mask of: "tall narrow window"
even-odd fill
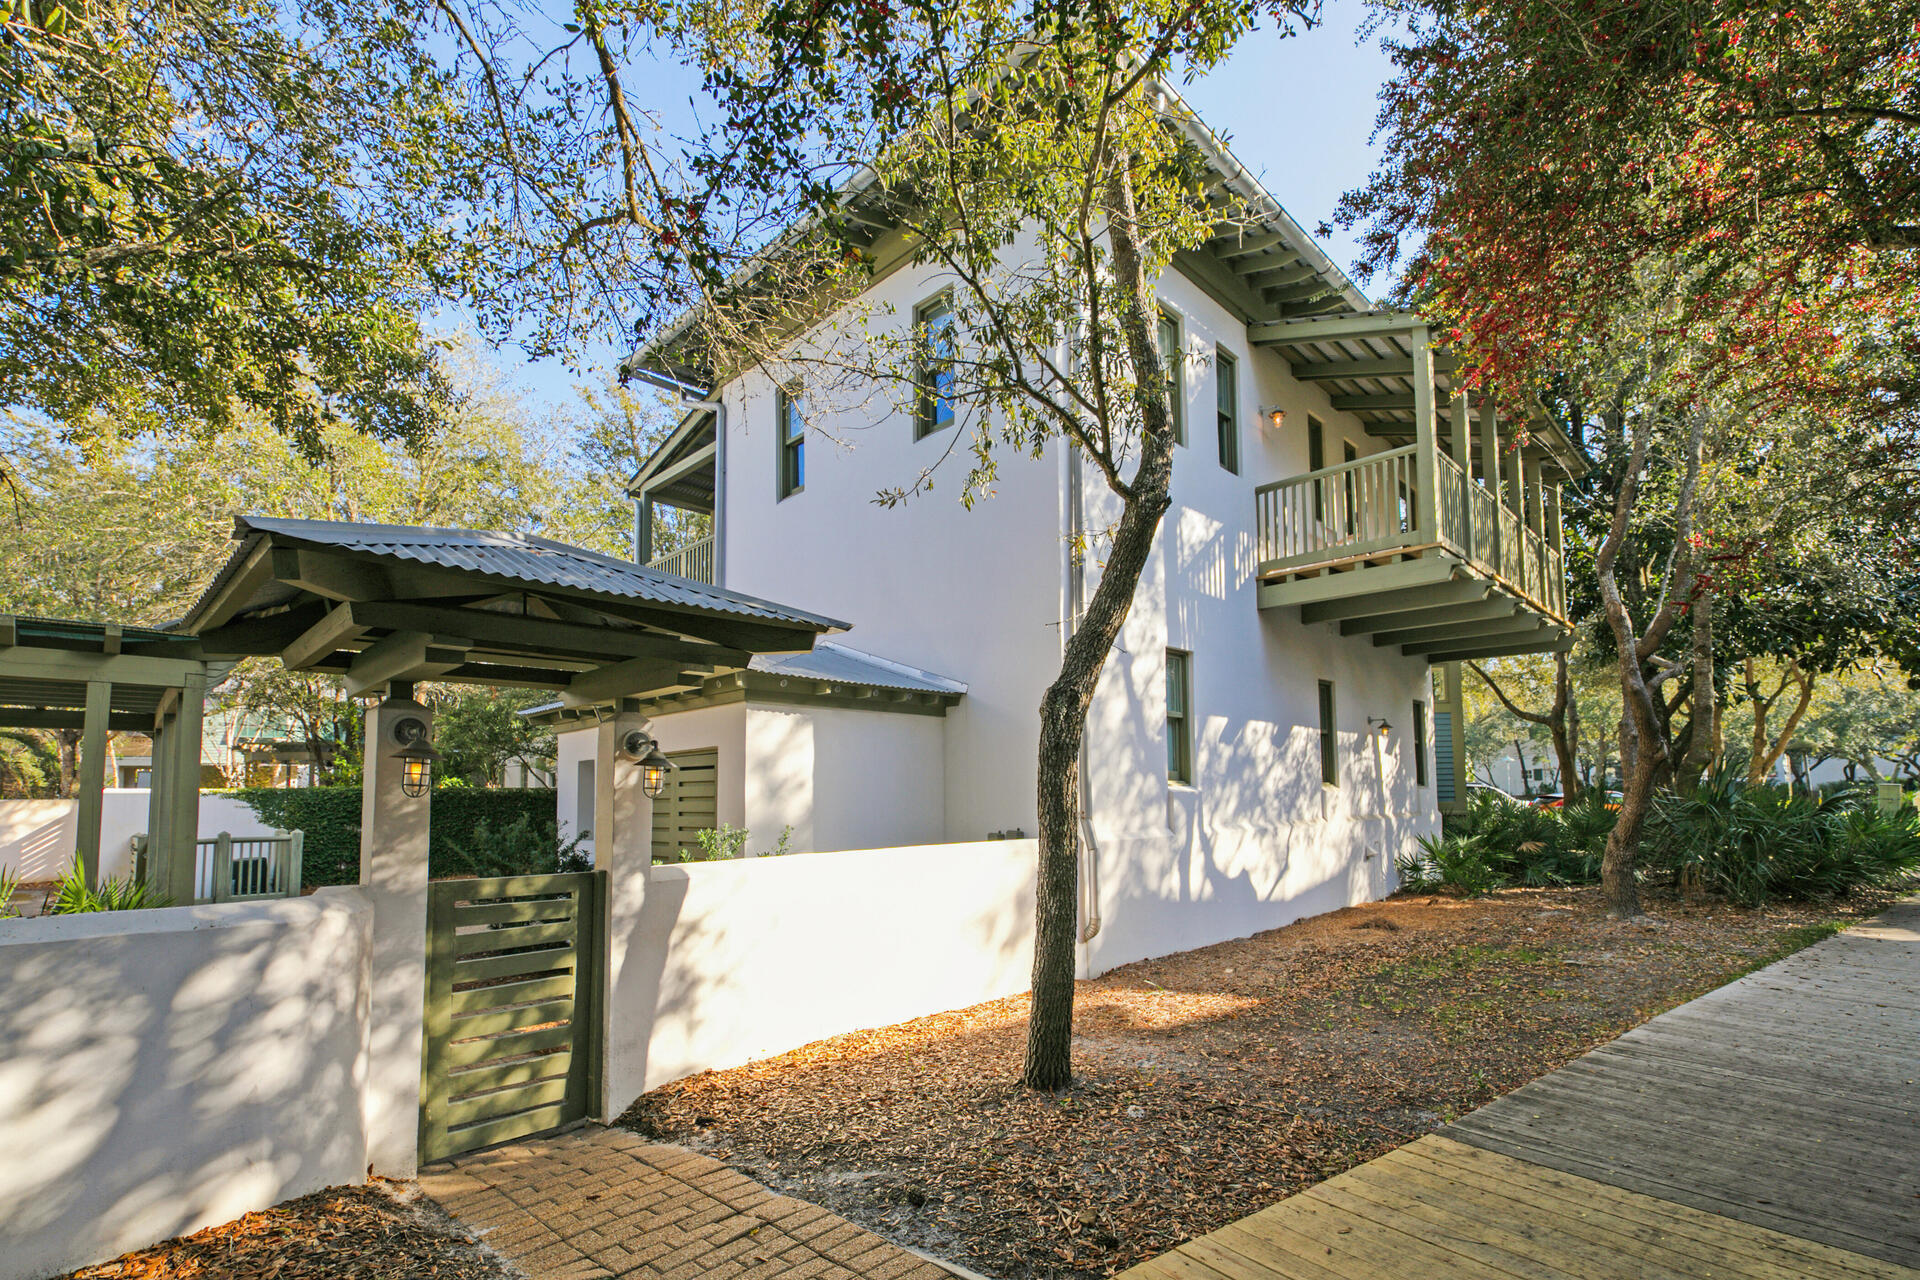
[[[1170,312],[1161,311],[1157,333],[1159,354],[1165,376],[1169,415],[1175,443],[1179,445],[1186,445],[1183,398],[1184,378],[1183,344],[1179,319]]]
[[[1173,782],[1190,784],[1193,779],[1190,716],[1190,653],[1169,649],[1166,656],[1166,720],[1168,751],[1168,778]]]
[[[1413,704],[1413,737],[1416,783],[1419,788],[1429,786],[1427,734],[1427,703],[1417,700]]]
[[[915,439],[923,438],[952,424],[955,416],[951,397],[954,385],[954,319],[950,296],[943,294],[919,305],[914,312],[915,333],[920,344],[917,405],[915,419]]]
[[[1323,784],[1338,786],[1338,760],[1335,721],[1335,703],[1334,684],[1329,681],[1318,681],[1318,694],[1319,741]]]
[[[1237,370],[1237,362],[1226,350],[1217,348],[1215,361],[1216,375],[1216,408],[1219,457],[1221,466],[1230,473],[1239,474]]]
[[[1308,472],[1317,472],[1325,468],[1324,425],[1316,418],[1308,416]],[[1317,480],[1312,483],[1315,521],[1325,522],[1325,504],[1324,481]]]
[[[778,498],[783,499],[801,491],[805,482],[805,467],[804,408],[798,396],[798,387],[778,389],[776,393],[776,408],[778,449]]]
[[[1350,469],[1343,473],[1342,480],[1344,507],[1344,526],[1347,535],[1351,537],[1356,533],[1356,476],[1354,471]],[[1350,442],[1342,442],[1343,464],[1350,464],[1356,462],[1359,456],[1356,446]]]

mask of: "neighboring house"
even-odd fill
[[[1150,910],[1164,918],[1124,949],[1146,955],[1261,927],[1389,891],[1394,857],[1438,825],[1438,805],[1459,790],[1456,716],[1441,726],[1448,777],[1436,778],[1433,666],[1472,657],[1546,651],[1567,645],[1557,483],[1584,468],[1576,449],[1544,418],[1519,423],[1465,398],[1417,315],[1377,311],[1202,126],[1185,124],[1217,175],[1267,212],[1262,223],[1179,256],[1160,284],[1163,344],[1180,357],[1173,507],[1091,708],[1084,758],[1084,877],[1096,911]],[[747,826],[754,853],[772,847],[789,827],[794,851],[970,841],[1034,832],[1037,710],[1099,561],[1082,566],[1069,549],[1111,524],[1118,506],[1096,472],[1058,442],[1039,460],[1002,458],[994,494],[969,512],[955,498],[969,426],[933,395],[929,414],[831,409],[759,369],[707,383],[727,362],[698,347],[684,322],[632,355],[624,372],[668,387],[696,386],[680,426],[635,476],[636,559],[672,573],[851,621],[847,638],[635,704],[679,767],[656,810],[655,856],[672,857],[701,825]],[[935,320],[952,283],[891,232],[874,242],[871,316]],[[558,711],[560,816],[590,834],[595,782],[592,710]],[[654,558],[653,512],[664,505],[711,515],[710,536]],[[874,494],[904,484],[951,449],[953,482],[889,509]]]

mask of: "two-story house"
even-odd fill
[[[1546,651],[1567,644],[1557,484],[1583,464],[1551,421],[1468,398],[1451,359],[1417,315],[1377,310],[1210,133],[1191,120],[1183,125],[1225,183],[1265,216],[1180,257],[1159,284],[1163,344],[1177,359],[1180,430],[1170,510],[1123,636],[1109,658],[1090,714],[1084,771],[1083,914],[1092,970],[1279,925],[1391,891],[1394,859],[1437,825],[1460,752],[1431,671],[1467,657]],[[639,703],[678,769],[655,808],[655,857],[671,859],[716,823],[749,829],[748,851],[850,849],[978,840],[1034,831],[1037,710],[1086,587],[1073,547],[1115,519],[1116,501],[1095,471],[1058,442],[1040,460],[1004,459],[994,495],[967,511],[947,486],[889,508],[873,502],[948,451],[961,424],[873,414],[823,422],[797,410],[807,391],[757,369],[723,377],[683,324],[640,347],[623,371],[688,393],[684,420],[634,478],[635,559],[672,573],[849,620],[850,634]],[[867,302],[874,317],[921,318],[951,284],[896,235],[876,240]],[[591,709],[559,713],[561,816],[585,833],[594,809],[592,735],[564,731]],[[657,557],[654,514],[665,505],[710,514],[711,536]]]

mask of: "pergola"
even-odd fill
[[[179,901],[190,900],[199,803],[202,705],[209,684],[223,678],[230,663],[209,663],[197,638],[144,627],[19,616],[0,616],[0,726],[80,730],[76,855],[89,885],[97,882],[100,863],[102,791],[104,787],[108,733],[115,730],[145,733],[153,739],[153,779],[149,801],[149,854],[159,871],[160,887]],[[185,880],[171,878],[183,866]]]

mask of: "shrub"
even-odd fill
[[[749,854],[746,848],[750,830],[722,823],[719,827],[699,830],[694,834],[701,850],[682,856],[669,856],[658,860],[665,862],[698,862],[728,860],[752,856],[782,856],[790,853],[792,825],[785,826],[775,847],[756,855]]]
[[[18,915],[18,910],[14,905],[13,900],[19,889],[21,881],[19,876],[10,869],[0,866],[0,919],[10,918]]]
[[[1888,883],[1920,867],[1920,833],[1912,812],[1879,813],[1871,791],[1857,788],[1823,795],[1791,794],[1779,786],[1747,787],[1716,779],[1700,787],[1692,797],[1666,793],[1655,798],[1642,849],[1647,869],[1671,874],[1678,882],[1721,895],[1741,905],[1757,906],[1773,898],[1830,900],[1864,886]]]
[[[1419,855],[1398,860],[1403,886],[1419,891],[1430,891],[1443,885],[1454,888],[1470,896],[1478,896],[1510,882],[1493,864],[1484,837],[1476,835],[1443,834],[1419,839]]]
[[[561,840],[556,821],[538,821],[525,812],[508,824],[498,827],[482,817],[470,831],[446,837],[436,866],[430,854],[430,870],[435,877],[486,877],[585,871],[591,862],[580,849],[580,840]]]
[[[76,914],[164,907],[172,905],[172,899],[146,882],[132,877],[107,879],[94,886],[88,886],[77,859],[59,882],[45,909],[45,914]]]
[[[273,828],[304,831],[303,887],[358,883],[362,794],[358,785],[290,789],[252,788],[222,792],[246,803],[263,823]],[[489,847],[496,846],[501,834],[524,817],[537,834],[543,823],[554,827],[555,857],[559,857],[556,815],[556,793],[551,789],[489,789],[467,787],[432,791],[429,851],[429,873],[437,877],[470,873],[455,869],[471,854],[481,822],[490,824]],[[505,874],[536,873],[531,865]]]

